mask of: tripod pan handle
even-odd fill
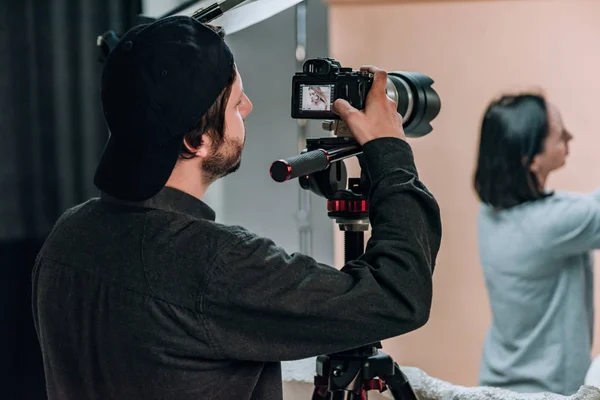
[[[280,160],[273,162],[270,168],[271,177],[277,182],[284,182],[291,179],[310,174],[326,169],[331,164],[330,156],[324,149],[317,149],[286,159],[288,160]]]

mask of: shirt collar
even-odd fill
[[[105,193],[100,194],[101,199],[106,202],[140,207],[181,213],[189,215],[199,219],[203,219],[215,221],[216,214],[213,209],[201,200],[185,192],[169,187],[164,187],[159,193],[149,199],[141,201],[128,201],[115,198]]]

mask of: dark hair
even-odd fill
[[[530,201],[548,196],[539,185],[537,178],[529,169],[535,155],[543,151],[544,141],[548,134],[548,113],[546,100],[539,94],[520,94],[518,95],[506,95],[491,103],[486,110],[481,127],[478,162],[474,178],[474,187],[481,201],[498,209],[506,209]]]
[[[225,113],[227,104],[231,95],[232,88],[237,76],[237,71],[234,65],[226,86],[217,99],[204,115],[200,119],[196,124],[193,129],[185,134],[179,158],[189,159],[193,158],[195,153],[190,151],[185,144],[185,140],[191,147],[196,148],[200,146],[203,134],[208,134],[217,146],[223,143],[225,131]],[[205,25],[212,29],[224,39],[225,33],[222,28],[209,25]]]

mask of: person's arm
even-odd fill
[[[600,202],[600,189],[596,189],[590,193],[590,196],[596,201]]]
[[[600,202],[591,196],[583,195],[576,195],[552,200],[544,215],[540,215],[540,224],[545,236],[542,240],[544,240],[547,250],[560,256],[572,255],[600,248]]]
[[[269,240],[252,235],[241,228],[232,228],[232,236],[237,238],[229,250],[221,253],[216,261],[217,265],[202,299],[201,311],[211,336],[218,345],[217,354],[224,358],[265,361],[299,359],[320,354],[341,351],[400,335],[418,328],[428,321],[432,298],[432,274],[441,238],[440,210],[434,198],[418,179],[411,149],[407,143],[397,138],[381,138],[366,143],[363,149],[372,184],[369,200],[372,234],[364,254],[359,260],[349,262],[340,270],[318,263],[310,257],[300,254],[288,255]]]

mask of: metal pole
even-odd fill
[[[311,196],[310,191],[299,188],[299,207],[296,216],[297,217],[300,240],[300,252],[307,255],[312,256],[312,228],[310,222],[310,206]],[[307,8],[306,1],[303,1],[296,6],[296,51],[295,51],[297,70],[301,70],[306,57],[307,47]],[[298,128],[298,152],[300,152],[305,148],[308,135],[308,125],[306,120],[297,120]]]

